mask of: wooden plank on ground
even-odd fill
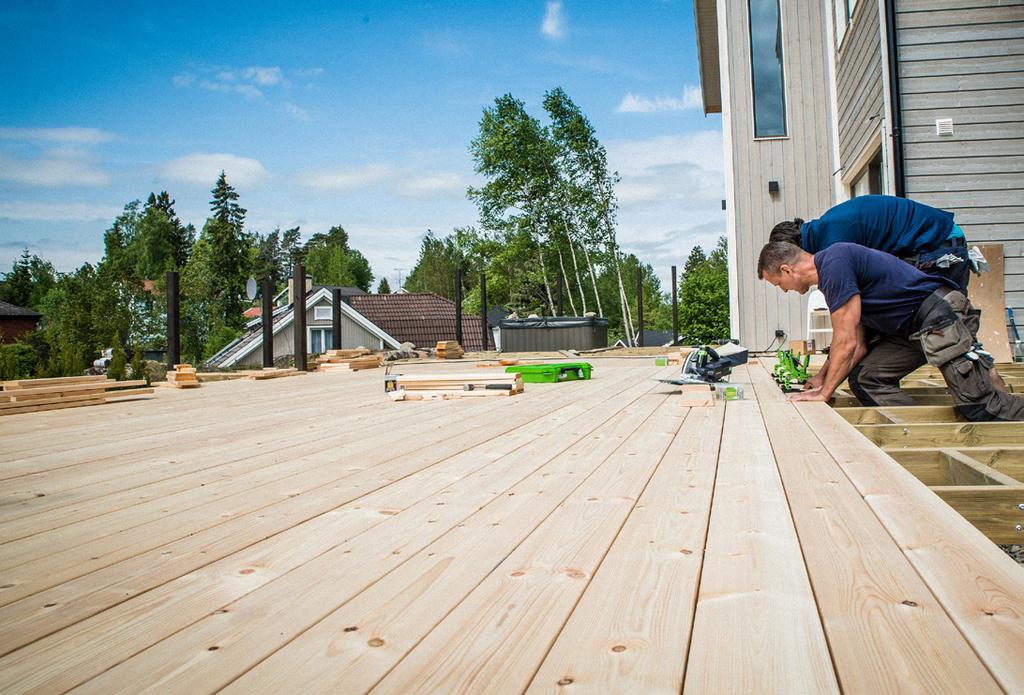
[[[1000,693],[1001,689],[864,500],[790,402],[786,401],[764,369],[749,369],[788,500],[841,689],[848,693],[921,692],[929,693]]]
[[[864,498],[1003,689],[1009,692],[1024,692],[1024,661],[1019,657],[1024,651],[1024,573],[1014,561],[902,467],[860,435],[826,404],[798,404],[798,411]]]
[[[679,429],[685,414],[669,400],[645,423],[534,532],[491,573],[378,684],[374,691],[385,693],[491,692],[521,692],[529,683],[621,527]]]
[[[531,693],[550,692],[569,680],[573,687],[593,692],[641,693],[677,693],[681,691],[694,613],[718,455],[724,407],[692,409],[629,518],[529,687]]]
[[[311,689],[338,692],[364,692],[378,682],[529,535],[649,417],[655,408],[665,400],[663,396],[647,395],[630,405],[589,436],[581,438],[566,451],[410,559],[230,685],[227,692],[273,691]]]
[[[687,693],[801,692],[839,693],[838,685],[783,488],[756,401],[728,401],[703,569],[684,687]]]

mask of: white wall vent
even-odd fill
[[[936,134],[939,136],[953,136],[953,120],[950,118],[943,118],[941,119],[936,119]]]

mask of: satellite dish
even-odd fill
[[[254,300],[257,295],[257,284],[254,278],[248,278],[246,285],[246,293],[249,300]]]

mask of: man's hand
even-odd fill
[[[818,373],[808,378],[803,387],[804,391],[813,390],[820,390],[825,377],[825,372],[819,371]]]
[[[789,396],[788,400],[792,402],[800,401],[803,402],[824,402],[830,399],[824,395],[820,387],[792,394]]]

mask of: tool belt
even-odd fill
[[[900,259],[909,264],[918,267],[921,256],[927,254],[944,249],[967,248],[966,237],[957,236],[949,238],[940,242],[931,248],[911,255],[899,256]]]
[[[914,330],[909,339],[919,341],[928,363],[940,367],[957,358],[971,352],[975,346],[975,335],[980,322],[980,311],[973,309],[964,295],[959,291],[940,288],[926,298],[915,314],[912,325]]]

